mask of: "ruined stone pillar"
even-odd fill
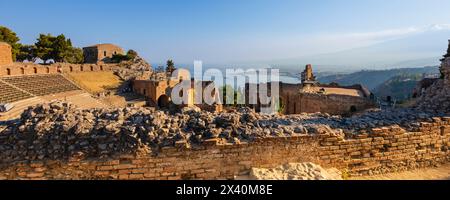
[[[0,42],[0,66],[12,64],[13,63],[12,56],[12,49],[10,45],[4,42]]]
[[[441,61],[442,61],[440,68],[440,71],[444,79],[447,84],[450,83],[450,39],[449,41],[449,46],[447,52],[447,53]]]

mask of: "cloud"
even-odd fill
[[[269,63],[272,61],[299,58],[340,52],[359,48],[368,47],[393,40],[400,39],[427,32],[434,31],[450,30],[450,24],[437,24],[421,27],[417,26],[370,31],[360,31],[338,32],[319,33],[307,34],[300,33],[278,34],[268,34],[252,35],[237,37],[221,38],[211,42],[197,41],[193,43],[189,43],[190,48],[183,51],[184,57],[180,55],[177,59],[182,59],[187,62],[192,59],[200,59],[208,62],[227,63]]]
[[[367,47],[385,42],[404,38],[427,32],[435,31],[450,30],[450,24],[437,24],[435,25],[419,27],[420,26],[390,29],[362,32],[339,32],[292,36],[284,36],[283,39],[271,40],[267,39],[264,45],[264,49],[262,46],[255,48],[257,52],[267,58],[280,59],[285,59],[334,53],[359,48]]]

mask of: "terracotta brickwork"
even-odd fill
[[[11,46],[9,44],[2,42],[0,42],[0,66],[12,64],[13,61],[12,58]]]
[[[13,64],[5,65],[0,67],[0,77],[5,76],[18,76],[25,75],[46,74],[65,73],[85,71],[85,72],[94,71],[105,71],[110,70],[117,65],[111,64],[77,64],[61,63],[57,63],[49,65],[43,65],[27,63],[11,63]]]
[[[252,167],[274,167],[281,164],[296,162],[313,162],[328,167],[335,167],[352,175],[377,174],[433,166],[450,161],[450,118],[433,118],[434,122],[430,123],[422,123],[416,132],[407,132],[397,126],[372,129],[371,133],[361,134],[352,138],[345,139],[328,134],[314,135],[301,135],[287,138],[281,137],[267,138],[247,144],[227,145],[218,145],[215,140],[207,141],[201,146],[188,148],[182,143],[177,143],[176,147],[164,148],[159,152],[139,155],[118,155],[113,158],[97,158],[83,159],[71,158],[67,161],[56,160],[34,161],[17,161],[13,163],[2,163],[0,170],[0,179],[154,179],[161,180],[184,179],[232,179],[237,175],[245,174]]]
[[[360,94],[358,95],[335,94],[300,92],[303,84],[291,84],[279,82],[280,89],[279,93],[282,106],[282,114],[290,114],[313,113],[319,112],[337,115],[349,114],[355,111],[361,111],[369,108],[374,107],[374,103],[370,100],[370,92],[364,90],[358,85],[342,87],[344,86],[331,86],[318,84],[316,87],[321,88],[325,88],[325,90],[348,90]],[[253,105],[251,102],[251,96],[260,96],[258,92],[266,92],[261,89],[259,85],[253,86],[247,83],[245,86],[245,97],[246,105],[253,108],[257,111],[260,111],[261,104]],[[268,95],[271,93],[270,88],[271,88],[270,83],[266,86]],[[251,92],[251,88],[259,88],[255,95]]]
[[[341,95],[330,95],[307,93],[298,93],[294,94],[286,94],[281,97],[284,105],[285,105],[283,112],[286,114],[311,113],[320,112],[334,114],[339,114],[341,115],[349,113],[353,111],[363,110],[373,106],[373,103],[364,98],[357,97],[353,96]]]
[[[186,80],[191,82],[190,88],[187,92],[188,96],[188,102],[185,106],[196,106],[203,110],[206,110],[212,112],[219,112],[223,109],[222,105],[212,104],[214,105],[200,104],[195,104],[194,100],[195,96],[200,94],[204,91],[196,92],[195,89],[197,85],[199,89],[200,88],[205,89],[209,85],[215,83],[210,81],[196,81],[190,78],[189,71],[182,69],[175,72],[178,73],[171,76],[174,76],[170,78],[168,77],[161,79],[137,80],[133,80],[132,85],[133,91],[146,97],[148,101],[149,106],[160,107],[167,107],[167,104],[171,102],[171,95],[172,89],[182,82],[180,80]]]

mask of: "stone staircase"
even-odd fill
[[[0,113],[0,121],[3,121],[18,118],[25,109],[29,106],[47,102],[56,94],[61,94],[75,92],[75,95],[69,95],[69,100],[73,100],[79,106],[84,108],[101,107],[105,107],[105,105],[93,98],[88,94],[83,91],[76,85],[60,74],[47,74],[43,75],[36,75],[18,76],[0,77],[0,103],[8,103],[14,106],[9,112]]]
[[[33,97],[33,96],[28,93],[24,92],[8,83],[1,80],[0,81],[0,103],[8,103],[17,101]]]
[[[15,76],[0,78],[1,85],[6,89],[6,92],[0,92],[0,99],[5,103],[10,103],[19,100],[23,99],[28,98],[33,95],[36,96],[42,96],[69,91],[80,90],[80,88],[75,85],[60,74],[48,74],[44,75]],[[10,89],[16,87],[16,90]],[[27,93],[32,94],[27,96],[26,92]]]

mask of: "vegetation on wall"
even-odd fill
[[[123,61],[127,61],[135,59],[138,55],[136,51],[130,49],[127,53],[126,55],[120,54],[116,54],[112,56],[112,62],[117,63],[119,63]]]

